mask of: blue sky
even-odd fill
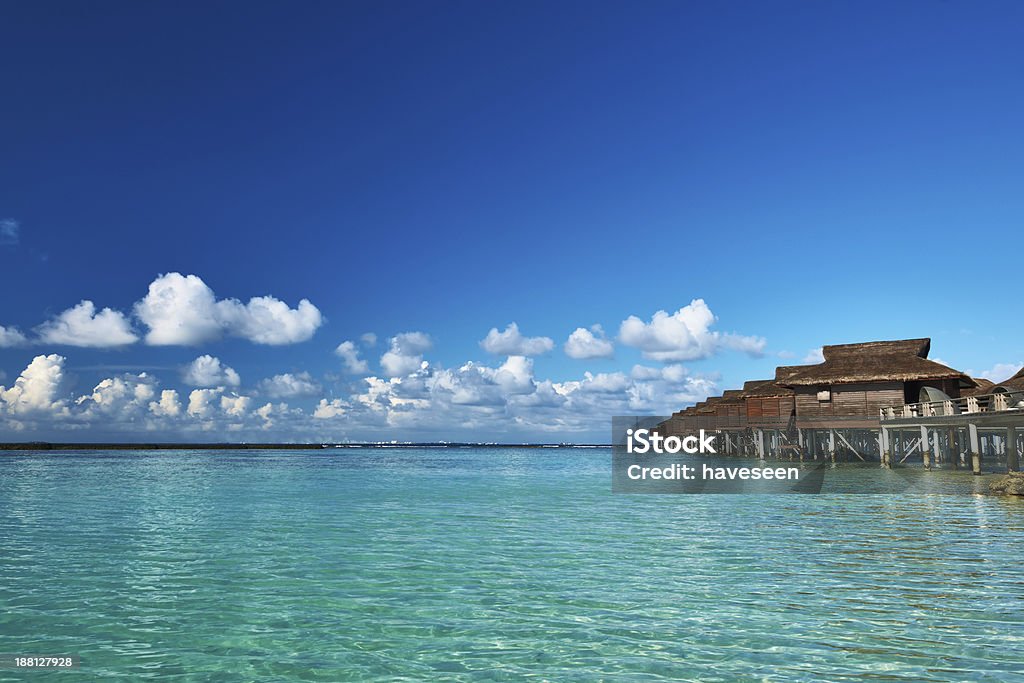
[[[21,3],[0,9],[4,125],[0,127],[0,250],[5,292],[0,307],[0,439],[156,438],[604,440],[611,413],[668,411],[803,359],[820,344],[931,335],[933,357],[978,374],[1012,372],[1024,359],[1019,279],[1024,211],[1024,56],[1018,40],[1024,9],[1018,2],[527,3]],[[584,359],[569,357],[563,345],[578,327],[595,336]],[[173,299],[165,311],[139,315],[152,284]],[[507,338],[484,349],[480,341],[514,322],[525,341]],[[160,414],[164,391],[176,392],[179,414]],[[390,372],[428,365],[390,378],[381,357],[398,341]],[[359,357],[350,367],[334,350],[346,340]]]

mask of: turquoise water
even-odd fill
[[[0,653],[80,654],[81,669],[58,672],[0,670],[0,680],[335,681],[404,680],[699,681],[789,680],[1024,681],[1024,505],[1020,500],[974,495],[611,495],[608,450],[391,449],[328,451],[0,454]],[[972,484],[972,477],[936,472],[936,481]]]

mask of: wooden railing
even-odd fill
[[[1024,392],[1014,392],[983,395],[886,407],[879,409],[881,421],[890,420],[929,417],[936,417],[980,413],[988,413],[1019,410],[1024,410]]]

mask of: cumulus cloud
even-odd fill
[[[249,409],[252,403],[251,397],[242,395],[232,395],[230,396],[221,396],[220,403],[222,411],[227,415],[236,418],[245,416]]]
[[[23,333],[15,327],[7,327],[0,325],[0,348],[9,347],[21,346],[27,343],[27,339]]]
[[[457,405],[470,406],[504,406],[510,396],[532,393],[534,389],[533,364],[532,360],[523,356],[510,356],[502,365],[497,368],[470,362],[454,370],[436,369],[423,383],[425,396],[430,395],[433,399]]]
[[[368,332],[361,335],[360,340],[364,345],[368,347],[372,347],[376,345],[377,341],[377,335],[371,332]]]
[[[261,381],[259,386],[262,393],[272,398],[286,398],[315,395],[321,391],[321,387],[307,371],[295,374],[287,373],[277,375]]]
[[[168,417],[172,418],[177,417],[181,414],[182,407],[177,390],[168,389],[161,392],[160,399],[149,404],[149,409],[152,414],[159,417]]]
[[[539,355],[551,351],[554,347],[554,341],[547,337],[526,337],[522,335],[516,322],[511,322],[502,333],[496,328],[492,328],[484,339],[480,341],[480,345],[485,351],[497,355],[513,355],[528,356]]]
[[[195,345],[218,339],[225,335],[240,337],[259,344],[276,345],[296,343],[310,339],[323,322],[321,312],[305,298],[293,309],[283,302],[271,296],[253,297],[246,305],[236,299],[217,300],[213,291],[197,276],[172,272],[158,277],[150,285],[147,295],[135,305],[135,314],[149,330],[145,337],[146,343],[152,345]]]
[[[14,414],[26,414],[44,412],[53,415],[63,415],[67,413],[67,406],[62,394],[66,379],[64,371],[65,357],[56,354],[36,356],[22,372],[9,389],[0,385],[0,405],[6,412]]]
[[[427,334],[413,331],[399,334],[391,338],[389,350],[383,354],[380,360],[381,368],[388,377],[395,377],[410,374],[421,368],[423,362],[423,354],[432,348],[432,342]]]
[[[362,374],[368,372],[368,365],[366,361],[359,358],[359,352],[355,344],[350,341],[344,341],[336,347],[334,353],[342,359],[346,371],[352,374]]]
[[[199,387],[238,386],[240,382],[240,377],[234,369],[224,364],[217,358],[210,355],[203,355],[198,357],[186,367],[183,373],[183,381],[192,386]]]
[[[210,418],[214,416],[218,400],[225,390],[221,387],[209,389],[195,389],[189,395],[189,402],[187,410],[188,415],[199,419]]]
[[[123,314],[107,307],[97,312],[94,303],[88,300],[82,300],[78,305],[64,311],[55,317],[36,328],[40,342],[83,347],[106,348],[123,346],[135,343],[139,339],[131,328],[131,324]]]
[[[330,402],[325,399],[321,399],[319,403],[314,410],[313,417],[316,419],[330,419],[345,415],[348,407],[347,403],[339,399],[332,399]]]
[[[5,246],[14,245],[19,242],[20,227],[19,222],[13,219],[7,218],[5,219],[0,219],[0,245]]]
[[[81,396],[75,402],[82,410],[81,416],[88,417],[100,415],[118,420],[123,420],[142,410],[146,409],[156,393],[156,379],[146,373],[128,374],[117,377],[104,379],[95,386],[91,394]]]
[[[738,350],[756,357],[763,356],[766,340],[760,337],[725,334],[710,329],[717,320],[703,299],[695,299],[691,303],[672,314],[659,309],[648,324],[634,315],[621,322],[619,336],[623,344],[639,348],[645,358],[660,361],[679,361],[705,359],[724,349]]]
[[[566,355],[574,359],[612,358],[614,354],[614,344],[605,338],[604,331],[600,325],[594,325],[589,330],[585,328],[577,328],[569,337],[564,346]]]

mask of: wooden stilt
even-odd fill
[[[980,450],[977,427],[973,422],[968,424],[969,439],[972,467],[972,473],[979,476],[982,472],[981,468],[982,462],[982,458]]]
[[[883,428],[880,430],[881,446],[881,458],[883,467],[891,469],[892,467],[892,460],[890,440],[890,433],[888,429]]]
[[[931,468],[931,452],[929,446],[929,434],[926,426],[922,425],[920,428],[922,441],[921,443],[923,463],[926,470]]]
[[[959,462],[959,448],[957,442],[957,430],[951,427],[948,429],[947,440],[949,458],[954,469],[958,468]]]
[[[1007,468],[1009,472],[1015,472],[1019,471],[1019,456],[1017,444],[1017,432],[1015,426],[1008,426],[1006,430],[1006,448]]]

